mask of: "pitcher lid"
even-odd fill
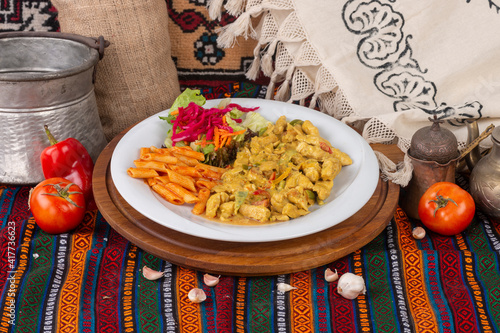
[[[416,131],[412,137],[409,151],[408,153],[414,158],[427,161],[435,161],[441,164],[446,164],[451,160],[457,158],[459,154],[457,140],[454,134],[449,130],[440,126],[444,122],[438,119],[435,114],[434,117],[429,119],[432,123],[432,125],[424,127]]]

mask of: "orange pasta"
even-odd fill
[[[163,198],[169,202],[176,205],[180,205],[184,204],[184,201],[182,197],[169,190],[168,188],[163,185],[157,184],[153,185],[151,188]]]
[[[197,152],[189,148],[190,149],[187,149],[183,147],[172,147],[171,150],[174,154],[179,154],[191,158],[195,159],[199,161],[204,161],[205,159],[204,154],[200,152]]]
[[[156,179],[158,177],[153,177],[155,178],[149,178],[145,179],[146,183],[151,187],[156,184],[158,183]]]
[[[146,184],[148,184],[153,191],[169,202],[176,205],[181,205],[186,203],[195,205],[192,210],[193,214],[200,215],[206,210],[206,203],[210,194],[210,190],[219,183],[218,180],[226,170],[221,168],[205,165],[199,162],[204,160],[204,154],[194,151],[190,146],[166,148],[159,148],[152,146],[140,148],[139,159],[133,161],[136,168],[128,168],[127,173],[134,178],[142,178]]]
[[[170,182],[175,183],[191,191],[195,192],[196,190],[195,186],[194,179],[188,176],[182,175],[172,170],[168,170],[167,172]]]
[[[154,161],[147,161],[138,160],[134,161],[136,168],[149,168],[158,171],[163,172],[167,172],[168,169],[166,168],[165,163]]]
[[[197,188],[201,189],[210,189],[219,184],[217,182],[205,179],[198,179],[200,180],[196,180],[195,184]]]
[[[181,162],[185,163],[186,165],[194,167],[195,166],[199,164],[199,161],[196,159],[178,153],[174,153],[174,156]]]
[[[158,172],[156,170],[148,168],[132,168],[132,167],[127,169],[127,174],[133,178],[149,178],[156,177],[158,176]]]
[[[199,164],[195,166],[196,170],[198,170],[202,175],[204,177],[217,180],[221,178],[222,174],[205,167],[206,165]]]
[[[176,164],[179,160],[175,157],[170,155],[159,153],[147,153],[141,156],[142,161],[143,160],[150,161],[156,161],[168,164]]]
[[[201,164],[201,163],[197,165],[196,169],[201,172],[201,170],[210,170],[214,172],[216,172],[222,174],[226,172],[227,170],[228,169],[213,166],[205,164]]]
[[[169,175],[164,175],[166,176],[159,176],[154,178],[157,183],[160,183],[165,184],[170,182],[170,180],[168,176]]]
[[[148,148],[144,147],[140,149],[140,158],[143,159],[143,156],[146,154],[150,153],[150,148]]]
[[[208,189],[200,189],[198,196],[199,201],[195,204],[192,210],[192,213],[196,215],[200,215],[204,212],[206,208],[206,204],[210,195],[210,190]]]
[[[182,175],[189,176],[195,178],[201,178],[202,176],[199,171],[198,171],[193,167],[185,166],[173,165],[172,164],[171,169],[178,173]]]
[[[167,148],[158,148],[154,146],[151,146],[149,149],[151,153],[155,153],[162,154],[171,155],[171,153],[169,149]]]
[[[164,185],[165,187],[166,188],[175,194],[180,197],[187,203],[197,203],[199,200],[196,196],[185,188],[175,183],[169,183]]]

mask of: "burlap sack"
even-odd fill
[[[95,87],[98,108],[105,134],[109,140],[126,128],[156,113],[168,108],[180,92],[176,68],[171,56],[171,48],[168,27],[168,14],[165,0],[134,1],[130,0],[88,0],[84,1],[66,0],[52,0],[58,11],[61,31],[94,37],[102,36],[112,44],[106,49],[104,58],[98,63]]]

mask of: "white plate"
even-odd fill
[[[321,136],[330,141],[333,146],[349,154],[353,161],[352,165],[344,167],[335,179],[331,195],[323,206],[315,205],[311,207],[311,214],[285,222],[256,226],[240,226],[214,222],[191,213],[192,205],[175,206],[158,197],[142,180],[129,178],[126,171],[138,157],[140,148],[153,146],[161,147],[169,127],[166,121],[160,120],[157,116],[166,116],[169,110],[163,111],[144,120],[127,132],[117,145],[113,153],[110,166],[112,179],[121,196],[136,210],[151,220],[162,225],[180,232],[199,237],[224,241],[247,242],[263,242],[285,240],[303,236],[321,231],[340,223],[354,214],[366,204],[373,194],[377,185],[379,176],[378,162],[372,149],[360,135],[348,126],[330,116],[308,108],[288,103],[258,99],[235,98],[231,101],[246,107],[261,107],[258,111],[267,119],[274,122],[283,114],[290,121],[294,119],[310,120],[319,130]],[[205,107],[218,105],[220,100],[208,100]]]

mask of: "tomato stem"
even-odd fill
[[[436,207],[434,211],[433,216],[435,217],[438,210],[447,206],[448,202],[451,202],[457,206],[459,205],[451,198],[446,198],[441,195],[437,194],[440,192],[438,190],[438,193],[436,193],[436,199],[434,200],[430,200],[429,203],[432,202],[436,203]]]
[[[58,192],[56,193],[41,193],[44,195],[49,195],[63,198],[75,206],[79,208],[83,208],[82,207],[76,204],[69,196],[73,194],[82,194],[82,192],[73,191],[71,192],[70,193],[69,188],[73,185],[77,185],[73,183],[69,183],[65,188],[63,188],[59,185],[64,183],[58,183],[56,184],[47,184],[43,186],[51,186]]]

